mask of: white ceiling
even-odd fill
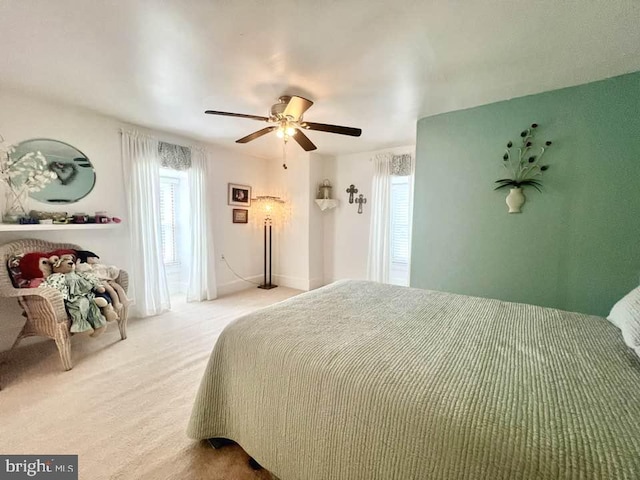
[[[307,132],[322,154],[361,152],[414,142],[417,118],[640,70],[640,1],[636,0],[349,0],[183,0],[179,1],[1,0],[0,5],[0,84],[89,108],[140,125],[171,131],[235,148],[260,156],[277,156],[281,150],[275,134],[238,146],[233,141],[265,125],[255,121],[203,115],[205,109],[264,115],[281,94],[298,94],[316,101],[304,119],[363,128],[362,138],[352,138],[318,132]]]

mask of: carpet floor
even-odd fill
[[[273,290],[250,289],[209,302],[175,304],[171,312],[157,317],[129,320],[128,340],[120,341],[117,325],[111,325],[108,331],[96,340],[82,335],[72,338],[73,370],[66,372],[62,371],[54,341],[27,342],[11,352],[3,352],[0,358],[0,454],[79,454],[79,479],[170,479],[251,480],[273,478],[266,470],[253,470],[249,465],[249,456],[236,444],[215,450],[206,442],[196,442],[186,437],[185,431],[194,397],[214,343],[224,327],[237,317],[299,293],[295,290],[280,287]]]

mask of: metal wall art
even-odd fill
[[[359,194],[357,198],[354,199],[354,195],[358,193],[358,189],[352,183],[347,190],[346,191],[349,195],[348,203],[352,204],[354,203],[358,204],[357,214],[363,214],[363,209],[362,205],[367,203],[367,199],[362,195],[364,194]]]
[[[358,190],[353,183],[352,183],[346,191],[348,194],[349,192],[349,198],[348,202],[351,204],[355,203],[354,202],[354,194],[358,194]]]
[[[362,205],[365,204],[366,204],[367,200],[368,199],[364,198],[363,194],[359,194],[358,198],[354,201],[358,204],[358,208],[357,212],[358,214],[362,214],[363,213],[363,209]]]

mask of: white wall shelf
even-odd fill
[[[322,211],[335,208],[339,205],[339,200],[335,199],[316,199],[315,201]]]
[[[97,230],[118,228],[117,227],[122,224],[115,223],[99,224],[92,223],[82,224],[16,224],[0,223],[0,232],[34,231],[58,231],[67,230],[71,231],[84,230],[89,230],[93,229]]]

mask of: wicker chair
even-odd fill
[[[45,287],[33,288],[15,288],[11,281],[7,263],[10,257],[21,253],[36,252],[47,252],[59,249],[73,249],[82,250],[79,246],[72,244],[53,243],[41,240],[28,239],[8,243],[0,247],[0,297],[10,298],[15,297],[24,311],[26,322],[11,349],[15,348],[22,339],[31,336],[44,336],[55,340],[64,369],[69,371],[72,367],[70,347],[70,328],[71,322],[65,309],[64,301],[60,292],[54,289]],[[119,314],[118,326],[122,340],[127,339],[128,303],[123,301],[123,307]],[[128,287],[128,273],[122,269],[116,281],[126,291]]]

